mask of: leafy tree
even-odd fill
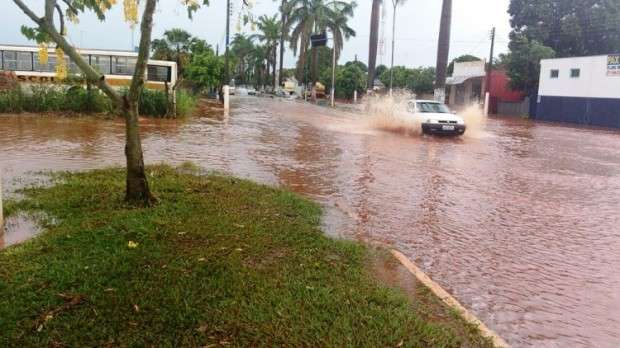
[[[399,89],[407,89],[417,94],[432,93],[433,91],[433,86],[435,79],[435,69],[431,67],[421,67],[413,69],[407,68],[403,66],[394,66],[393,83],[393,87]],[[384,85],[389,85],[390,77],[390,69],[386,68],[379,78]]]
[[[103,76],[89,65],[66,38],[65,18],[74,21],[85,11],[93,11],[101,20],[105,19],[105,12],[110,9],[113,4],[110,0],[105,1],[85,0],[60,3],[54,0],[45,0],[43,7],[43,15],[38,15],[27,5],[21,0],[12,0],[37,26],[32,28],[22,26],[22,31],[28,38],[38,41],[46,50],[47,43],[52,42],[57,45],[57,74],[60,79],[66,78],[66,65],[59,62],[65,62],[64,54],[68,55],[80,69],[88,82],[100,88],[115,104],[125,116],[126,122],[126,140],[127,176],[126,199],[130,201],[150,204],[153,200],[148,184],[144,169],[143,155],[139,133],[138,116],[138,101],[144,81],[150,43],[153,16],[156,6],[156,0],[147,0],[141,24],[141,36],[139,53],[134,74],[129,92],[124,96],[108,85]],[[129,1],[125,5],[125,16],[127,21],[133,24],[138,23],[137,3]]]
[[[433,86],[435,79],[435,68],[431,67],[419,67],[421,68],[412,69],[410,75],[410,80],[408,81],[407,88],[417,94],[428,94],[433,93]]]
[[[542,58],[579,56],[605,54],[620,51],[620,2],[616,0],[511,0],[509,8],[511,19],[512,32],[509,46],[510,52],[505,61],[510,76],[512,80],[512,87],[526,91],[531,94],[537,90],[540,69],[538,61]]]
[[[66,32],[65,20],[77,21],[79,16],[87,12],[92,12],[101,20],[105,20],[105,13],[117,2],[113,0],[78,0],[68,1],[45,0],[42,9],[43,15],[39,15],[21,0],[12,0],[34,23],[36,27],[22,27],[22,32],[29,38],[36,41],[46,49],[49,42],[57,45],[57,62],[65,62],[65,53],[75,63],[88,83],[96,86],[108,96],[125,118],[126,134],[126,141],[125,152],[127,163],[126,190],[126,200],[133,203],[150,205],[154,200],[150,191],[144,167],[143,154],[139,130],[138,116],[139,98],[145,82],[144,80],[150,48],[153,19],[153,14],[156,8],[157,0],[146,0],[140,25],[141,33],[138,55],[135,70],[128,92],[123,96],[108,84],[103,75],[89,65],[65,36]],[[123,2],[126,21],[134,25],[138,23],[138,7],[137,0],[127,0]],[[61,78],[66,76],[66,66],[57,63],[57,73]],[[191,13],[199,8],[198,0],[187,4],[188,12]]]
[[[186,68],[186,73],[187,79],[193,82],[201,90],[218,87],[224,68],[224,62],[223,57],[217,57],[213,51],[209,50],[202,53],[194,55],[190,64]]]
[[[412,75],[411,70],[403,66],[395,66],[393,69],[393,74],[391,74],[392,69],[388,69],[379,77],[382,83],[386,86],[390,86],[391,75],[393,80],[393,88],[400,89],[407,88],[409,80],[410,80]]]
[[[382,76],[384,72],[388,70],[389,68],[385,65],[382,64],[376,67],[375,76],[376,74],[375,78]]]
[[[363,62],[355,60],[356,61],[350,61],[346,63],[345,62],[345,66],[355,65],[359,67],[363,72],[368,72],[368,67]]]
[[[355,90],[359,93],[363,93],[365,89],[367,75],[358,64],[345,64],[347,65],[337,67],[336,72],[336,86],[335,84],[336,98],[353,99]],[[332,77],[331,70],[324,70],[319,81],[326,86],[331,86],[331,79]]]
[[[555,52],[551,48],[543,45],[535,40],[531,41],[524,35],[519,35],[513,34],[509,46],[510,52],[505,58],[508,68],[508,74],[511,80],[511,86],[513,89],[525,91],[529,94],[535,93],[538,89],[540,70],[540,59],[554,58]]]
[[[559,57],[606,54],[620,51],[620,2],[616,0],[511,0],[509,10],[514,36],[518,41],[523,34],[529,41],[536,41],[553,49]]]
[[[454,71],[454,67],[455,63],[468,62],[478,61],[482,60],[478,57],[471,55],[467,54],[469,55],[463,55],[456,58],[448,65],[447,71],[448,75],[452,75]]]

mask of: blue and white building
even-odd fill
[[[583,57],[578,57],[541,60],[541,71],[536,114],[535,119],[549,121],[567,122],[595,126],[620,128],[620,54]]]

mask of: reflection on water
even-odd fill
[[[573,346],[620,347],[620,222],[620,133],[610,131],[582,129],[517,120],[489,119],[479,132],[457,139],[405,135],[376,130],[366,117],[288,101],[241,99],[236,101],[231,116],[225,119],[197,118],[188,121],[142,120],[146,161],[194,162],[204,167],[287,187],[322,202],[326,208],[324,225],[331,235],[387,244],[400,249],[513,346]],[[117,121],[23,117],[0,117],[0,157],[5,191],[12,191],[33,181],[27,172],[45,169],[85,169],[123,163],[123,122]]]

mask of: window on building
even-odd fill
[[[33,69],[33,57],[31,52],[17,52],[17,70],[22,71],[32,71]]]
[[[34,70],[38,72],[55,72],[56,70],[56,58],[55,54],[48,54],[48,60],[46,64],[42,64],[39,62],[39,58],[38,53],[34,53],[34,61],[35,65]]]
[[[136,62],[136,58],[124,57],[113,57],[113,66],[112,73],[118,75],[133,75],[135,70]]]
[[[170,67],[164,66],[162,66],[148,65],[147,74],[147,78],[149,81],[170,82],[171,82],[171,71]]]
[[[17,52],[13,51],[4,51],[3,54],[4,69],[7,70],[13,70],[11,71],[17,70]]]
[[[571,75],[570,73],[571,78],[579,78],[580,76],[580,69],[571,69]]]
[[[555,69],[552,69],[550,73],[550,77],[553,79],[558,78],[559,76],[559,70]]]
[[[105,75],[106,74],[110,74],[111,57],[109,56],[102,56],[94,55],[92,56],[91,57],[91,66],[93,66],[96,70]]]
[[[73,60],[70,60],[69,71],[73,74],[82,74],[82,72],[81,70]],[[82,55],[82,57],[87,64],[89,61],[89,55]]]

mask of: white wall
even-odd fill
[[[539,90],[539,96],[546,96],[579,97],[588,98],[611,98],[616,99],[620,98],[620,76],[607,76],[607,61],[608,55],[602,56],[580,57],[542,60]],[[579,78],[570,78],[571,69],[581,69]],[[559,70],[559,77],[552,79],[550,76],[553,69]]]
[[[486,76],[486,63],[485,59],[480,61],[466,62],[458,62],[454,64],[454,70],[452,75],[453,77],[462,76],[473,77]]]

